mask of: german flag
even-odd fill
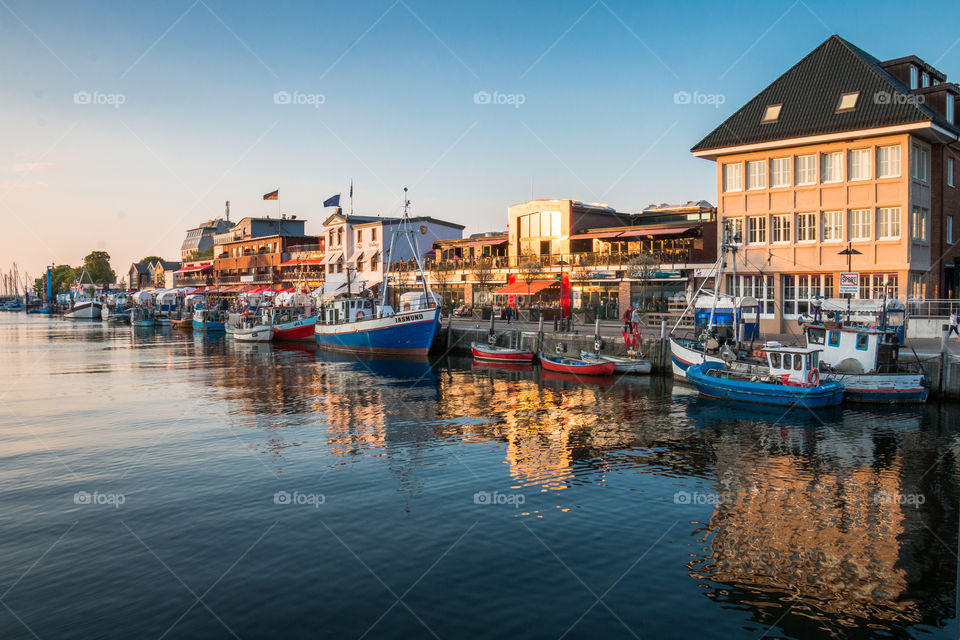
[[[275,190],[269,193],[268,193],[263,196],[263,200],[278,200],[278,190]]]

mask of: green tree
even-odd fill
[[[162,261],[161,257],[152,255],[143,258],[137,262],[140,264],[152,264],[158,261]]]
[[[86,269],[94,283],[99,284],[112,283],[116,281],[116,275],[110,264],[110,254],[104,251],[93,251],[84,258],[83,268]]]
[[[75,268],[65,265],[59,265],[53,268],[52,276],[53,296],[62,293],[66,293],[69,289],[72,282],[79,275]],[[44,275],[36,279],[33,286],[34,292],[41,296],[45,295],[46,281],[46,273]]]

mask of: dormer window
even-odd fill
[[[770,123],[775,122],[778,120],[782,106],[782,104],[775,104],[773,105],[768,105],[765,110],[761,123]]]
[[[947,121],[951,124],[955,124],[955,98],[953,94],[948,93],[946,94],[945,109],[945,116]]]
[[[841,112],[850,111],[854,110],[859,96],[859,91],[855,92],[850,92],[841,94],[836,110],[838,113]]]
[[[930,86],[930,77],[928,73],[924,72],[921,77],[922,78],[922,82],[921,87],[925,88]]]
[[[910,89],[913,90],[918,88],[919,84],[918,75],[918,71],[917,67],[910,65]]]

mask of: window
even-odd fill
[[[842,216],[842,211],[831,211],[822,213],[822,219],[823,241],[828,242],[843,241]]]
[[[803,354],[794,354],[793,362],[794,370],[801,371],[803,366]]]
[[[815,242],[817,239],[816,223],[817,213],[801,213],[797,215],[797,238],[798,242]]]
[[[774,286],[774,275],[738,275],[735,280],[733,274],[726,274],[726,291],[737,297],[752,296],[758,301],[759,305],[758,311],[761,316],[774,317],[775,311]]]
[[[742,244],[744,236],[743,235],[743,230],[744,218],[734,218],[729,220],[730,242],[734,244]]]
[[[808,329],[807,333],[809,340],[807,341],[811,344],[815,344],[820,345],[824,344],[826,331],[825,329],[816,329],[812,328]]]
[[[843,181],[843,175],[842,160],[843,156],[842,152],[826,153],[821,155],[821,178],[824,183]]]
[[[834,347],[839,346],[840,340],[840,332],[835,330],[830,330],[828,337],[828,342],[829,346],[833,346]]]
[[[772,218],[772,231],[773,235],[772,240],[775,243],[786,243],[792,241],[791,224],[791,214],[775,215]]]
[[[878,211],[878,221],[877,226],[879,239],[895,239],[900,237],[900,224],[901,216],[899,207],[881,208]]]
[[[356,233],[356,240],[357,244],[362,243],[362,230],[357,230]]]
[[[776,158],[771,160],[771,187],[785,187],[790,186],[791,182],[790,177],[791,168],[790,157],[785,158]]]
[[[763,117],[760,123],[767,123],[776,122],[778,119],[782,108],[782,104],[776,104],[772,105],[768,105],[765,109]]]
[[[872,210],[868,209],[856,209],[850,211],[850,240],[870,240],[872,237],[871,218]]]
[[[796,168],[797,172],[796,181],[797,185],[815,184],[816,180],[816,155],[806,155],[804,156],[797,156],[796,161]]]
[[[742,190],[742,164],[738,163],[734,163],[724,165],[724,192],[738,191]]]
[[[849,180],[865,180],[871,178],[871,174],[870,149],[861,149],[859,150],[851,150],[849,153],[849,160],[848,165],[849,169]]]
[[[776,352],[770,354],[770,359],[772,367],[777,369],[781,368],[781,354]]]
[[[856,338],[856,350],[867,350],[868,347],[869,337],[867,334],[858,334]]]
[[[953,244],[953,216],[946,216],[946,244]]]
[[[918,77],[919,73],[917,67],[910,65],[910,89],[917,89],[919,86],[919,79]]]
[[[928,182],[929,156],[929,151],[925,148],[918,145],[913,145],[912,166],[912,177],[923,182]]]
[[[859,94],[859,90],[858,92],[853,92],[841,94],[836,110],[837,112],[850,111],[855,108]]]
[[[748,219],[748,235],[747,239],[749,244],[766,244],[767,240],[767,220],[766,216],[753,216]]]
[[[889,146],[887,147],[879,147],[877,151],[878,155],[878,178],[884,178],[896,177],[900,176],[900,146]]]
[[[928,73],[924,72],[921,77],[922,78],[921,85],[924,89],[925,88],[930,86],[930,77]]]
[[[947,185],[951,187],[955,187],[954,174],[955,162],[953,158],[948,158],[947,161],[946,177]]]
[[[766,161],[751,161],[747,163],[747,189],[761,189],[766,188],[767,184],[766,177]]]
[[[371,232],[371,240],[372,242],[376,242],[377,238],[377,229],[372,227]]]
[[[921,241],[928,241],[929,210],[925,208],[914,208],[911,221],[911,235],[914,240]]]
[[[954,98],[953,94],[947,93],[945,97],[945,113],[947,121],[952,124],[955,122],[954,107],[955,98]]]
[[[356,272],[358,273],[363,272],[363,262],[357,262],[356,268]]]

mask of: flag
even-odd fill
[[[278,190],[275,190],[269,193],[268,193],[263,196],[263,200],[278,200]]]
[[[350,186],[350,191],[349,196],[352,200],[353,196],[353,186],[352,181],[351,179]]]
[[[340,194],[336,194],[323,202],[323,207],[340,207]]]

